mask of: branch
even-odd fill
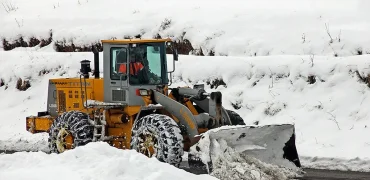
[[[337,38],[339,43],[341,40],[341,36],[340,38],[341,34],[341,29]]]
[[[328,35],[330,38],[330,43],[333,43],[333,39],[329,31],[329,28],[327,23],[325,23],[326,30]]]
[[[9,12],[9,10],[5,7],[4,3],[1,3],[4,9],[8,14]]]
[[[336,123],[337,126],[339,130],[341,130],[339,126],[339,124],[336,119],[336,116],[335,116],[329,112],[326,112],[333,117],[331,118],[333,119],[329,119]]]
[[[23,20],[22,18],[22,23],[21,25],[15,17],[16,24],[17,23],[19,28],[23,26]]]
[[[311,63],[311,67],[315,66],[314,65],[314,61],[313,63],[314,59],[314,56],[316,55],[312,54],[310,56]]]
[[[271,87],[269,84],[269,88],[273,88],[274,83],[273,80],[273,74],[269,66],[269,68],[271,74],[271,78],[272,82],[271,83]]]
[[[3,2],[1,3],[5,11],[8,13],[11,11],[16,11],[18,8],[13,5],[12,3],[7,2],[5,3]]]
[[[333,51],[336,58],[338,55],[338,54],[331,45],[330,43],[329,45]]]

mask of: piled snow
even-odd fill
[[[241,154],[232,149],[228,147],[226,141],[218,141],[214,140],[214,144],[217,146],[218,156],[214,158],[213,163],[213,170],[211,175],[216,177],[220,179],[237,180],[267,180],[271,179],[278,180],[283,180],[295,178],[299,176],[298,172],[293,171],[289,169],[284,168],[280,168],[274,165],[264,163],[257,159],[249,156],[245,154]]]
[[[278,130],[286,129],[281,132],[273,132],[273,130],[268,127],[264,128],[246,128],[242,126],[236,126],[230,127],[227,126],[211,130],[202,134],[201,140],[196,144],[190,148],[190,153],[201,160],[206,165],[208,172],[212,171],[210,174],[218,178],[231,180],[238,179],[252,180],[271,179],[281,180],[290,179],[300,176],[301,169],[296,167],[294,164],[282,158],[282,147],[289,138],[291,134],[291,129],[283,126],[275,127]],[[248,147],[248,149],[239,149],[241,146]],[[271,137],[279,137],[280,139],[274,139]],[[261,142],[254,142],[258,138]],[[257,151],[262,147],[263,151]],[[273,148],[275,152],[271,151]]]
[[[121,150],[110,146],[106,143],[101,142],[97,143],[91,143],[85,146],[81,147],[59,154],[47,154],[43,152],[21,152],[10,155],[6,154],[0,155],[0,179],[10,179],[14,180],[21,179],[42,179],[48,176],[55,180],[64,179],[76,180],[79,179],[108,179],[112,180],[119,179],[130,179],[134,180],[145,179],[151,180],[158,179],[180,179],[188,179],[211,180],[217,178],[207,175],[196,175],[192,174],[168,164],[160,162],[154,158],[148,158],[144,155],[140,154],[133,150]]]
[[[368,0],[298,0],[261,0],[257,1],[249,0],[230,0],[226,1],[196,0],[181,1],[165,0],[150,1],[146,0],[133,0],[129,1],[111,0],[102,1],[98,0],[35,0],[31,2],[26,0],[0,0],[0,38],[5,38],[10,41],[18,39],[21,34],[26,41],[31,37],[48,39],[51,29],[53,33],[53,41],[72,42],[77,46],[86,45],[97,42],[101,39],[120,38],[141,34],[145,38],[152,38],[158,33],[163,37],[183,38],[189,40],[196,49],[202,48],[206,55],[212,50],[218,55],[227,55],[231,56],[242,55],[250,56],[286,54],[296,54],[337,55],[341,56],[362,53],[370,53],[370,41],[369,37],[370,21],[370,4]]]
[[[273,126],[268,125],[266,126],[226,126],[210,130],[202,134],[201,141],[200,141],[190,148],[190,153],[201,159],[204,164],[208,164],[212,159],[213,163],[218,157],[222,155],[227,148],[224,146],[228,145],[233,149],[233,153],[241,153],[240,156],[247,156],[255,158],[267,163],[284,167],[291,169],[295,171],[299,169],[294,164],[288,160],[283,158],[284,154],[283,147],[284,149],[285,144],[291,137],[294,130],[294,126],[289,124],[276,124]]]
[[[370,158],[369,154],[370,148],[368,138],[370,133],[368,129],[370,125],[368,108],[370,104],[369,98],[370,94],[369,89],[365,83],[360,82],[354,71],[358,70],[361,76],[366,77],[369,72],[369,54],[364,56],[342,57],[341,58],[317,56],[311,61],[309,56],[280,56],[258,57],[208,57],[180,56],[180,61],[176,62],[176,69],[173,87],[205,82],[217,78],[222,78],[228,87],[220,86],[216,89],[223,93],[223,105],[229,109],[233,109],[231,103],[239,104],[241,108],[236,110],[244,119],[247,124],[259,123],[260,125],[282,123],[295,123],[297,137],[296,142],[299,155],[303,158],[302,165],[315,166],[309,158],[334,158],[349,160],[357,158],[361,161],[367,162]],[[0,140],[1,149],[5,146],[19,149],[23,148],[36,150],[46,148],[41,142],[47,140],[47,134],[32,135],[25,131],[25,116],[36,115],[38,111],[46,111],[46,103],[48,79],[58,77],[78,77],[79,61],[85,59],[93,60],[93,53],[57,53],[53,52],[15,51],[7,52],[1,51],[0,56],[0,78],[3,78],[8,85],[8,89],[0,86]],[[31,87],[26,91],[17,91],[15,87],[17,77],[30,79]],[[347,169],[370,171],[362,163],[350,164]],[[315,84],[308,84],[307,79],[308,75],[313,75],[317,78]],[[39,70],[48,69],[50,73],[39,76]],[[205,89],[209,92],[216,90],[207,85]],[[31,146],[32,142],[40,143],[41,147]],[[28,146],[22,146],[29,141]]]

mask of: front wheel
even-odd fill
[[[184,153],[183,146],[183,137],[180,128],[174,120],[168,116],[159,114],[151,114],[146,116],[145,116],[135,122],[132,129],[131,144],[131,148],[149,157],[156,157],[160,161],[173,165],[177,167],[179,166],[182,160],[182,156]]]
[[[76,111],[70,111],[62,114],[55,119],[49,131],[49,138],[48,140],[49,144],[49,148],[52,153],[61,153],[69,149],[72,149],[78,146],[82,146],[92,141],[93,135],[93,126],[89,123],[87,114],[82,112]]]

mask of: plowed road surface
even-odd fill
[[[361,172],[347,171],[328,170],[322,169],[324,170],[318,169],[305,169],[303,170],[307,173],[302,178],[298,178],[298,179],[303,180],[370,180],[370,173]],[[182,163],[181,168],[187,171],[195,174],[199,174],[201,172],[193,172],[188,169],[188,166],[186,162]]]

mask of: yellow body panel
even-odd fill
[[[74,110],[80,111],[89,114],[92,119],[94,108],[84,108],[83,104],[87,99],[91,100],[104,101],[103,78],[98,79],[90,78],[91,79],[70,78],[60,79],[51,79],[51,83],[55,84],[56,88],[55,94],[58,114]],[[140,110],[140,106],[127,106],[121,109],[111,109],[106,111],[107,130],[105,136],[112,136],[115,138],[110,143],[115,147],[124,149],[126,148],[130,148],[131,131],[134,120]],[[55,117],[48,116],[42,117],[31,116],[26,118],[26,129],[32,133],[46,132],[50,129]],[[123,117],[129,120],[124,123],[121,119]],[[81,81],[82,83],[82,90],[81,87]],[[81,100],[83,96],[84,100]]]
[[[89,114],[82,104],[86,101],[86,98],[92,100],[103,101],[104,93],[103,88],[103,79],[91,79],[67,78],[65,79],[52,79],[51,82],[55,84],[57,90],[56,94],[57,98],[57,103],[58,113],[60,114],[67,111],[76,110],[84,112]],[[65,99],[59,97],[63,97],[64,95]]]
[[[53,122],[53,118],[50,116],[37,117],[35,116],[28,116],[30,117],[26,117],[26,130],[32,133],[43,132],[48,131]]]

